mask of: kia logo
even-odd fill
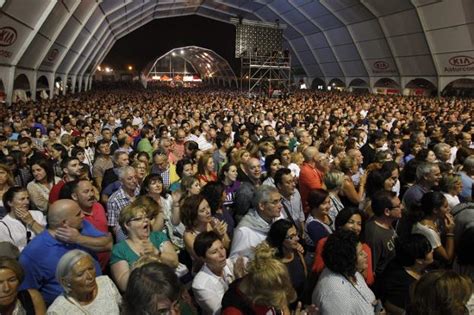
[[[389,64],[387,62],[383,61],[378,61],[374,62],[374,67],[375,69],[384,70],[388,68],[389,68]]]
[[[49,54],[47,59],[51,62],[52,61],[56,58],[59,52],[59,50],[57,49],[53,49]]]
[[[474,64],[474,58],[469,56],[464,56],[460,55],[462,56],[455,56],[450,58],[449,60],[449,64],[450,64],[453,66],[468,66]]]
[[[11,27],[4,27],[0,28],[0,46],[9,46],[13,44],[16,41],[17,37],[17,33],[15,29]]]

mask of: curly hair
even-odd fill
[[[145,178],[142,183],[140,191],[140,195],[147,195],[149,192],[149,186],[153,183],[157,181],[159,181],[162,185],[162,189],[161,196],[165,198],[168,194],[168,193],[163,183],[163,179],[161,175],[159,174],[150,174],[145,177]]]
[[[336,273],[338,273],[348,277],[354,276],[356,272],[357,258],[357,246],[359,242],[357,235],[351,231],[340,229],[328,237],[322,253],[323,259],[327,268]]]

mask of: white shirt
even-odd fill
[[[195,276],[192,283],[192,287],[196,301],[202,309],[204,314],[220,314],[221,308],[221,301],[230,284],[234,280],[233,265],[231,260],[227,258],[223,273],[223,277],[218,276],[211,271],[205,263],[200,271]]]
[[[97,295],[93,301],[87,305],[80,305],[77,301],[67,298],[63,295],[58,296],[47,310],[48,315],[64,314],[73,315],[96,314],[119,314],[119,306],[121,303],[121,296],[117,288],[111,279],[107,276],[100,276],[95,279],[98,287]]]
[[[293,176],[297,178],[299,178],[300,171],[300,167],[296,164],[294,163],[290,163],[287,168],[291,171]]]
[[[443,193],[443,194],[447,200],[448,204],[450,208],[451,209],[452,209],[457,205],[460,203],[459,197],[457,196],[452,196],[451,194],[447,193]]]
[[[435,249],[441,246],[441,241],[440,237],[437,232],[424,225],[423,225],[419,222],[413,226],[412,230],[412,234],[419,234],[423,235],[427,238],[431,245],[433,249]]]
[[[374,294],[367,285],[362,275],[357,271],[355,275],[357,283],[354,285],[343,276],[333,272],[326,267],[321,274],[312,296],[312,303],[316,305],[319,309],[321,314],[334,315],[338,315],[342,314],[349,315],[374,314],[374,306],[371,304],[376,300]]]
[[[263,233],[252,229],[248,227],[237,227],[234,231],[233,239],[230,253],[229,257],[240,256],[246,257],[250,259],[254,257],[254,248],[259,244],[266,239],[268,233]]]
[[[204,151],[209,150],[213,148],[213,143],[208,141],[205,136],[205,133],[202,133],[200,137],[199,137],[197,141],[199,149],[199,150]]]
[[[31,234],[30,240],[33,239],[36,235],[32,230],[28,228],[19,220],[14,218],[8,214],[4,218],[0,220],[0,241],[6,241],[11,243],[18,247],[20,252],[26,247],[27,243],[27,233],[30,232]],[[46,226],[46,218],[41,211],[29,210],[29,211],[33,218],[37,223],[41,225]]]
[[[139,128],[139,129],[143,128],[143,121],[141,117],[137,117],[133,116],[132,125],[140,127]]]

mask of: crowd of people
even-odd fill
[[[282,98],[250,97],[233,90],[202,88],[189,89],[104,85],[86,93],[0,107],[0,314],[286,314],[474,314],[473,280],[474,276],[474,203],[473,199],[474,165],[474,99],[383,96],[337,92],[300,91]]]

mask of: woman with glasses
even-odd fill
[[[111,271],[116,283],[121,291],[125,290],[130,274],[131,267],[141,256],[148,255],[154,255],[159,257],[161,262],[175,269],[178,265],[178,258],[175,250],[172,244],[168,239],[165,233],[158,231],[151,232],[151,224],[150,220],[147,216],[147,210],[141,206],[129,205],[120,212],[119,223],[122,229],[127,235],[126,239],[114,245],[110,262],[111,266]]]
[[[289,221],[284,219],[280,219],[272,224],[266,240],[270,246],[276,249],[276,256],[287,266],[293,287],[296,291],[300,300],[301,299],[307,275],[307,267],[303,255],[297,250],[301,246],[299,243],[299,239],[296,227]]]

